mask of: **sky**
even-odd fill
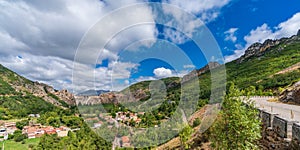
[[[201,68],[211,61],[216,61],[220,63],[225,63],[236,59],[243,55],[248,46],[256,42],[263,42],[267,39],[277,39],[294,35],[300,28],[300,1],[296,0],[192,0],[187,1],[177,0],[157,0],[153,1],[139,0],[124,0],[120,1],[110,0],[53,0],[49,1],[31,0],[1,0],[0,5],[0,63],[19,74],[31,80],[46,83],[58,89],[67,89],[75,93],[91,89],[114,90],[120,90],[127,86],[140,81],[158,79],[175,76],[181,77],[194,69]]]

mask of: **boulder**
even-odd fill
[[[299,81],[292,86],[288,88],[282,92],[279,99],[281,100],[279,101],[286,102],[291,102],[293,103],[300,104],[300,81]]]

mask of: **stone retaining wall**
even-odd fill
[[[292,139],[297,140],[299,143],[300,141],[300,124],[298,123],[294,123],[292,129]]]
[[[262,136],[263,134],[263,145],[269,148],[275,148],[273,147],[275,143],[275,145],[281,143],[282,143],[281,147],[289,147],[288,142],[291,146],[292,145],[291,143],[300,143],[300,124],[296,121],[291,120],[280,117],[278,114],[269,112],[263,109],[259,109],[259,115],[262,121],[263,131]],[[278,139],[278,142],[273,142],[276,140],[269,140],[271,139]],[[296,146],[300,146],[299,144]],[[273,145],[272,147],[269,145]]]

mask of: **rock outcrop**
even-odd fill
[[[18,91],[20,92],[25,91],[30,93],[34,95],[35,96],[43,98],[46,101],[57,106],[61,106],[61,103],[50,95],[51,94],[55,95],[56,96],[61,100],[65,102],[70,105],[74,105],[75,103],[75,99],[73,94],[68,92],[67,90],[62,90],[60,91],[53,88],[53,87],[43,83],[35,82],[30,82],[32,83],[18,84],[17,83],[10,85],[13,87]],[[21,82],[21,81],[22,80],[18,81]]]
[[[295,104],[300,104],[300,81],[299,81],[292,86],[283,91],[280,96],[279,100],[286,103],[288,102],[297,103]]]
[[[139,90],[128,92],[130,91],[122,91],[122,93],[118,92],[111,92],[102,94],[98,96],[75,96],[76,102],[77,104],[90,105],[100,104],[115,103],[113,104],[121,103],[132,102],[136,102],[149,97],[149,94],[147,94],[148,89],[137,89]]]
[[[218,67],[221,65],[217,62],[209,62],[207,65],[202,68],[198,70],[197,71],[198,75],[200,75],[210,70],[211,69],[213,69]]]
[[[251,45],[251,46],[246,49],[245,54],[238,59],[237,58],[237,63],[241,63],[246,60],[248,60],[252,57],[254,56],[254,57],[258,58],[262,56],[267,52],[272,49],[274,49],[274,47],[278,46],[277,51],[283,51],[286,46],[287,45],[291,43],[297,41],[295,42],[300,42],[300,29],[297,34],[289,38],[282,38],[277,40],[273,40],[269,39],[267,40],[263,43],[255,43]]]
[[[196,77],[198,77],[200,75],[205,73],[210,70],[218,67],[222,65],[217,62],[209,62],[208,64],[200,69],[196,70],[193,71],[183,77],[182,80],[183,83],[193,79]]]
[[[55,95],[65,102],[70,105],[75,105],[75,99],[74,94],[73,94],[69,92],[67,91],[69,90],[64,89],[53,93]]]

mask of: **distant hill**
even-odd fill
[[[79,96],[98,96],[102,94],[110,92],[109,90],[89,90],[82,92],[76,95]]]
[[[40,113],[44,113],[49,111],[53,111],[55,109],[66,109],[75,104],[75,100],[73,94],[69,93],[67,90],[63,90],[59,91],[48,85],[41,83],[37,82],[33,82],[19,75],[5,67],[0,64],[0,120],[3,120],[17,118],[27,117],[28,114],[36,113],[36,114]]]

